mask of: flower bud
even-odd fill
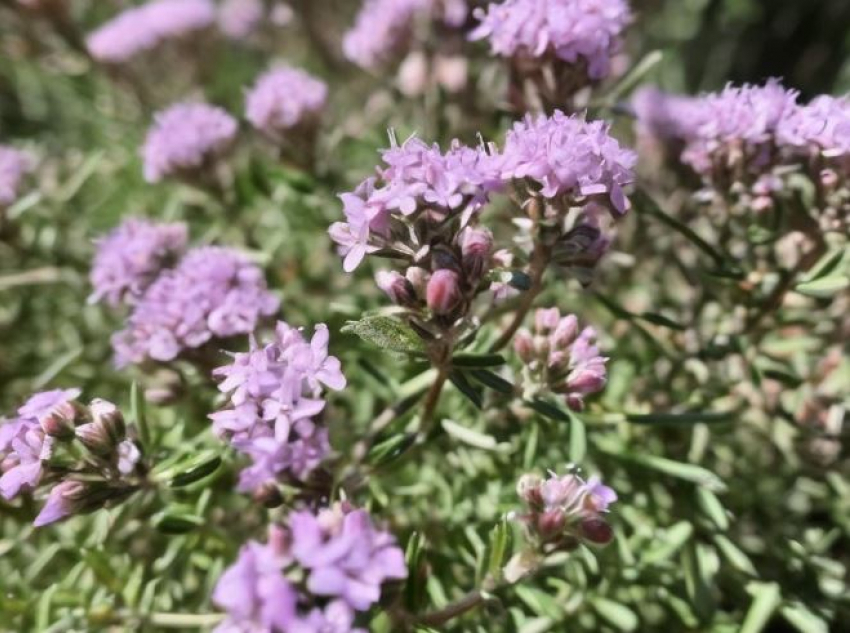
[[[600,545],[604,545],[610,543],[613,539],[613,531],[609,524],[604,520],[597,517],[584,519],[580,524],[580,530],[583,538],[592,543]]]
[[[407,278],[396,271],[379,271],[376,276],[376,282],[379,288],[386,293],[391,300],[396,304],[405,307],[412,307],[416,305],[417,301],[416,291],[413,285]]]
[[[430,309],[437,315],[447,315],[457,308],[462,298],[459,283],[458,275],[453,271],[446,269],[440,269],[433,273],[428,283],[426,292],[427,304]]]
[[[72,439],[74,435],[74,429],[77,422],[83,419],[85,412],[79,404],[72,401],[65,401],[51,408],[49,412],[39,418],[41,426],[46,435],[62,440]]]
[[[405,277],[412,285],[417,296],[419,297],[425,296],[427,285],[430,275],[426,269],[416,266],[412,266],[406,270]]]
[[[530,332],[526,329],[521,329],[515,334],[513,343],[515,351],[523,362],[526,364],[530,364],[533,360],[535,356],[533,338]]]
[[[462,267],[468,278],[474,281],[481,279],[488,266],[493,243],[493,238],[490,230],[467,228],[462,232],[461,243]]]
[[[523,474],[518,481],[516,489],[518,496],[531,506],[542,504],[542,498],[540,494],[540,486],[542,482],[541,477],[535,474]]]
[[[541,308],[535,312],[535,328],[538,333],[545,333],[556,328],[559,324],[560,316],[559,310],[556,308],[545,309]]]
[[[560,508],[554,508],[545,511],[537,516],[536,529],[540,536],[545,540],[549,540],[559,535],[563,530],[566,525],[566,517],[564,511]]]
[[[435,61],[435,66],[434,73],[439,84],[449,93],[455,93],[459,92],[466,86],[468,79],[468,62],[466,57],[462,56],[452,56],[450,57],[438,56]]]
[[[129,475],[134,471],[141,457],[141,452],[135,443],[129,439],[123,441],[118,445],[117,450],[118,461],[117,462],[118,471],[123,475]]]
[[[93,422],[101,425],[115,446],[125,437],[126,429],[123,416],[116,406],[112,403],[101,399],[94,399],[89,406]]]
[[[566,385],[569,390],[583,394],[589,394],[597,392],[603,389],[606,383],[606,378],[603,367],[601,371],[591,368],[587,368],[573,373],[568,379]]]
[[[429,71],[426,56],[421,52],[416,51],[409,54],[403,61],[398,69],[397,84],[399,89],[406,97],[414,97],[422,94],[427,86]]]
[[[551,343],[554,348],[565,348],[572,344],[578,333],[578,321],[575,315],[570,314],[559,320],[551,336]]]

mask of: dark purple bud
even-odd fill
[[[581,535],[589,542],[600,545],[605,545],[609,543],[613,540],[613,531],[609,524],[604,520],[598,517],[583,520],[580,525]]]
[[[461,294],[458,275],[453,271],[446,269],[442,269],[434,272],[429,280],[426,291],[428,307],[437,315],[447,315],[457,308],[461,300]]]
[[[396,271],[379,271],[376,276],[376,282],[379,288],[386,293],[395,304],[406,307],[412,307],[416,305],[417,301],[416,291],[413,285],[407,278]]]

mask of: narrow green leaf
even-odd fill
[[[729,525],[729,519],[723,506],[715,494],[706,488],[700,487],[696,489],[697,504],[702,511],[714,524],[719,530],[724,531],[728,529]]]
[[[418,354],[423,352],[425,348],[422,340],[411,327],[397,318],[380,315],[365,318],[358,321],[350,321],[342,328],[341,332],[352,333],[364,340],[384,350],[410,354]]]
[[[369,451],[366,458],[367,463],[374,466],[384,466],[390,463],[402,455],[415,444],[417,437],[417,433],[398,433],[374,445]]]
[[[648,312],[644,312],[636,316],[641,319],[652,324],[679,331],[685,331],[687,327],[661,314]]]
[[[509,544],[512,533],[506,519],[502,519],[491,531],[489,548],[490,552],[490,556],[488,564],[488,570],[490,577],[497,580],[501,577],[502,569],[509,551]]]
[[[78,347],[61,355],[52,363],[38,376],[34,379],[32,387],[34,391],[40,390],[58,376],[69,366],[82,355],[83,347]]]
[[[687,425],[704,423],[705,424],[714,424],[728,422],[732,421],[737,414],[733,411],[714,412],[706,411],[701,412],[673,413],[667,413],[661,412],[645,414],[625,414],[627,421],[636,424],[676,425],[683,424]]]
[[[540,399],[536,399],[532,400],[526,400],[525,403],[528,407],[543,415],[548,418],[558,422],[570,422],[570,416],[564,409],[548,401]]]
[[[485,450],[495,450],[498,446],[496,439],[491,436],[476,431],[452,421],[448,419],[443,419],[441,424],[446,433],[464,443],[473,447]]]
[[[678,462],[670,459],[649,455],[639,454],[613,453],[622,459],[669,475],[687,481],[704,486],[715,492],[721,492],[727,488],[722,480],[712,472],[700,466]]]
[[[718,534],[714,536],[714,541],[721,553],[729,562],[734,567],[739,571],[753,577],[757,576],[757,571],[748,556],[742,551],[727,537],[723,535]]]
[[[457,370],[449,372],[449,379],[453,385],[479,409],[483,409],[483,401],[480,391],[473,386],[466,377],[464,373]]]
[[[592,599],[592,605],[601,618],[619,630],[628,632],[635,631],[640,623],[637,614],[631,609],[622,603],[601,597],[596,597]]]
[[[194,483],[214,473],[220,467],[222,460],[220,456],[216,455],[178,474],[171,479],[170,486],[173,488],[184,487]]]
[[[803,603],[794,603],[781,607],[780,612],[785,620],[801,633],[828,633],[829,629],[828,623],[810,610]]]
[[[842,291],[850,287],[850,277],[843,274],[838,274],[830,276],[823,277],[810,282],[801,283],[796,285],[795,290],[799,293],[810,297],[822,299],[830,298]]]
[[[574,464],[581,464],[584,460],[587,449],[586,427],[583,421],[576,415],[570,413],[569,444],[569,460]]]
[[[514,385],[494,372],[486,369],[474,369],[468,372],[475,380],[495,391],[507,395],[512,395],[516,389]]]
[[[151,440],[150,431],[147,421],[145,407],[145,401],[138,383],[134,381],[131,386],[130,398],[131,408],[130,413],[131,417],[131,421],[137,427],[139,434],[139,439],[144,449],[149,449]]]
[[[461,368],[482,368],[503,366],[506,362],[505,358],[499,354],[479,354],[462,352],[454,355],[452,359],[452,365]]]
[[[641,83],[648,74],[662,62],[663,58],[663,52],[659,50],[655,50],[648,53],[621,79],[616,84],[608,93],[605,97],[605,102],[612,106],[633,90],[637,85]]]
[[[739,633],[760,633],[767,626],[781,602],[780,586],[776,583],[754,583],[747,588],[754,597]]]
[[[659,544],[645,552],[642,557],[642,563],[646,565],[655,565],[667,561],[683,547],[693,535],[693,528],[692,524],[686,521],[681,521],[668,529],[660,540]]]
[[[523,468],[527,470],[532,468],[534,464],[538,445],[540,424],[532,424],[524,450],[523,459]]]

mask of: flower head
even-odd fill
[[[221,108],[201,103],[179,103],[155,115],[155,121],[148,133],[142,151],[144,163],[144,176],[150,182],[157,182],[165,178],[191,175],[208,163],[222,156],[235,140],[238,129],[237,121]]]
[[[10,205],[18,198],[21,184],[25,175],[33,169],[29,158],[22,152],[7,146],[0,145],[0,209]]]
[[[94,291],[90,300],[97,301],[103,300],[113,307],[124,301],[133,302],[138,299],[164,268],[168,268],[176,262],[186,248],[188,237],[187,226],[182,223],[153,223],[143,219],[130,218],[106,236],[97,241],[97,251],[90,276]]]
[[[338,359],[328,354],[328,330],[324,324],[317,325],[310,341],[299,331],[280,321],[273,341],[262,347],[253,342],[249,352],[233,354],[233,363],[214,370],[214,375],[222,380],[219,389],[230,395],[230,407],[211,415],[216,433],[232,442],[234,447],[251,458],[254,463],[241,474],[240,490],[255,490],[285,475],[304,481],[330,452],[327,430],[313,419],[325,408],[325,401],[320,397],[325,387],[339,391],[346,383]]]
[[[88,50],[95,59],[105,63],[118,64],[127,62],[137,55],[155,48],[167,40],[182,37],[206,28],[214,24],[216,12],[214,3],[209,0],[156,0],[139,6],[127,9],[89,35],[87,39]]]
[[[247,38],[259,27],[265,16],[265,7],[262,0],[224,0],[219,4],[217,20],[219,28],[224,35],[233,40],[239,40]]]
[[[491,3],[486,10],[477,10],[476,15],[482,23],[471,34],[472,39],[487,39],[494,54],[504,57],[538,58],[549,55],[570,64],[585,64],[590,80],[600,80],[610,73],[610,58],[620,49],[622,34],[632,17],[626,0],[508,0],[499,3]]]
[[[529,181],[539,187],[539,195],[547,199],[566,198],[571,201],[594,197],[621,214],[630,207],[623,189],[634,180],[633,168],[637,156],[630,150],[624,148],[610,135],[608,125],[598,121],[588,122],[577,116],[568,116],[557,110],[552,116],[526,117],[522,122],[517,122],[507,136],[502,156],[501,174],[505,178]]]
[[[165,362],[173,360],[183,353],[200,347],[213,339],[223,339],[252,332],[261,320],[274,314],[280,303],[268,290],[261,270],[236,250],[215,247],[191,249],[176,268],[164,271],[136,302],[125,329],[115,335],[112,340],[119,366],[151,360]]]
[[[246,116],[255,128],[274,138],[299,125],[308,125],[314,123],[324,108],[328,91],[326,84],[302,70],[288,67],[280,67],[262,75],[246,97]]]
[[[568,406],[575,411],[584,408],[584,397],[599,391],[605,386],[607,374],[605,365],[607,358],[603,357],[595,343],[596,333],[593,328],[587,327],[580,331],[577,318],[573,315],[561,316],[557,308],[536,310],[534,332],[522,328],[515,336],[514,347],[525,365],[524,376],[527,390],[546,390],[564,395]]]
[[[417,15],[428,12],[435,4],[435,0],[365,0],[354,25],[345,35],[343,41],[343,51],[349,60],[366,69],[376,69],[391,58],[403,46],[410,36],[413,22]]]

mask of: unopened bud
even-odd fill
[[[447,315],[457,308],[461,300],[461,294],[458,275],[453,271],[446,269],[440,269],[433,273],[428,283],[426,293],[428,306],[436,315]]]
[[[590,369],[578,372],[575,376],[571,376],[567,383],[567,388],[573,391],[585,394],[595,393],[603,389],[606,383],[606,377],[604,373]]]
[[[436,59],[434,72],[438,82],[447,92],[454,93],[460,92],[466,85],[468,80],[468,62],[466,57],[462,56],[458,56],[446,57],[440,56]]]
[[[542,498],[540,492],[540,486],[542,482],[541,477],[535,474],[524,474],[519,479],[517,483],[516,491],[519,497],[529,505],[534,506],[542,504]]]
[[[535,358],[533,337],[527,329],[521,329],[515,334],[513,344],[516,352],[524,364],[530,364]]]
[[[89,408],[92,416],[92,422],[78,426],[75,430],[76,436],[83,445],[94,454],[102,456],[110,455],[124,438],[125,428],[123,417],[115,405],[107,401],[98,399],[92,402]]]
[[[551,342],[554,347],[561,349],[566,348],[573,343],[578,333],[578,318],[574,315],[570,314],[559,320],[551,336]]]
[[[463,270],[470,279],[477,281],[483,276],[489,263],[489,259],[493,244],[493,238],[491,232],[485,229],[478,229],[468,228],[463,231],[460,244],[461,248]]]
[[[610,525],[604,520],[600,518],[590,518],[582,521],[580,525],[581,535],[588,541],[595,544],[602,545],[610,543],[613,538],[613,531]]]
[[[396,271],[379,271],[376,276],[376,282],[378,286],[395,304],[406,307],[412,307],[416,305],[417,301],[416,291],[413,285],[407,278]]]
[[[549,540],[561,534],[566,524],[566,517],[564,511],[559,508],[554,508],[546,511],[538,515],[536,525],[537,531],[544,540]]]
[[[405,96],[412,97],[417,96],[423,93],[428,83],[428,64],[425,55],[421,52],[416,51],[408,55],[401,64],[398,71],[397,84],[399,89]]]
[[[405,273],[405,277],[411,284],[418,298],[419,297],[425,296],[427,285],[430,275],[426,269],[416,266],[410,266]]]
[[[40,418],[40,423],[42,428],[46,435],[63,440],[73,438],[76,423],[85,418],[85,412],[81,405],[72,401],[65,401],[55,406],[47,413]]]
[[[535,312],[535,328],[538,333],[546,333],[549,331],[553,330],[558,326],[560,318],[560,311],[556,308],[545,309],[541,308]]]

